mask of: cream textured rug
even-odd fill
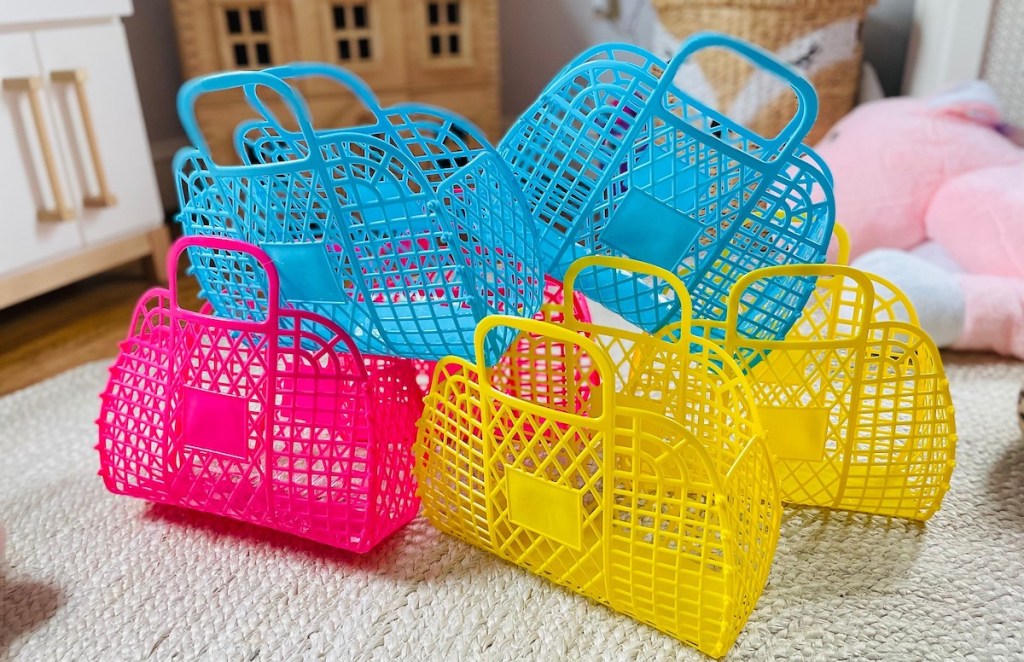
[[[0,659],[190,660],[365,659],[701,659],[700,655],[668,637],[438,533],[420,519],[363,558],[269,531],[108,494],[96,474],[95,425],[106,366],[94,363],[0,400],[0,520],[8,525],[8,567],[0,576]],[[960,432],[957,469],[943,509],[926,525],[809,510],[788,510],[769,585],[728,659],[817,659],[884,660],[1021,659],[1024,654],[1024,448],[1015,415],[1017,391],[1024,378],[1024,365],[976,357],[947,358]]]

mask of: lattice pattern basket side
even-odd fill
[[[470,356],[475,322],[485,314],[533,315],[540,309],[543,283],[536,240],[522,194],[508,169],[476,129],[444,111],[412,104],[382,110],[363,83],[341,68],[301,64],[255,72],[224,74],[187,83],[179,97],[179,114],[197,149],[176,159],[182,211],[179,219],[186,234],[230,234],[256,244],[272,255],[281,273],[283,297],[288,304],[327,316],[349,330],[362,350],[428,360],[451,353]],[[239,125],[237,146],[244,165],[229,168],[210,161],[194,109],[202,96],[229,89],[242,91],[258,118]],[[357,91],[376,119],[372,125],[316,130],[296,85],[308,77],[331,78]],[[277,120],[260,94],[268,88],[283,99],[299,129],[296,133]],[[214,270],[200,277],[216,311],[225,310]],[[493,362],[507,346],[510,338],[494,338]]]
[[[111,491],[192,508],[274,528],[358,552],[366,551],[414,516],[418,507],[410,468],[419,397],[410,360],[360,356],[349,337],[330,321],[305,312],[276,310],[277,282],[269,257],[244,244],[221,239],[186,239],[174,246],[169,260],[171,288],[152,290],[137,308],[136,320],[116,362],[104,395],[99,425],[101,473]],[[263,318],[229,319],[179,309],[176,298],[176,260],[190,245],[220,251],[236,273],[224,278],[239,285],[233,294],[264,311]],[[258,269],[266,270],[264,279],[251,278]]]
[[[590,255],[615,255],[641,259],[676,273],[691,290],[696,317],[723,320],[729,291],[736,279],[753,269],[782,264],[823,262],[834,219],[830,176],[799,141],[814,115],[814,90],[794,73],[763,53],[720,35],[701,35],[668,64],[635,47],[612,45],[587,51],[562,71],[510,130],[498,147],[523,185],[540,229],[540,244],[546,270],[559,277],[573,260]],[[760,136],[674,86],[672,75],[691,55],[716,46],[730,47],[790,83],[802,103],[783,133],[771,138]],[[579,283],[581,291],[650,332],[662,328],[677,313],[671,292],[658,291],[621,273],[596,272]],[[796,319],[813,286],[802,280],[789,284],[794,294],[784,305],[774,296],[777,323],[753,329],[771,338],[781,338]]]
[[[892,284],[848,267],[826,267],[757,271],[739,285],[730,305],[739,307],[745,284],[779,275],[816,278],[818,286],[802,318],[786,340],[775,342],[750,341],[729,328],[727,344],[748,370],[777,471],[784,501],[922,520],[929,519],[940,506],[954,465],[955,419],[947,382],[935,344],[920,330],[910,302]]]
[[[154,289],[143,294],[135,309],[128,336],[120,345],[118,358],[110,369],[110,377],[101,398],[102,402],[100,415],[96,422],[102,432],[96,448],[100,456],[100,473],[108,490],[153,501],[170,500],[166,487],[170,470],[166,432],[169,428],[168,407],[171,356],[170,337],[169,299],[161,289]]]
[[[755,419],[751,394],[738,369],[718,347],[706,342],[703,353],[689,351],[690,340],[671,342],[577,321],[568,313],[561,324],[487,317],[477,335],[477,347],[482,348],[489,330],[509,324],[523,333],[509,352],[529,352],[520,359],[536,367],[512,380],[507,372],[451,358],[439,364],[425,407],[416,446],[417,472],[426,516],[439,528],[662,630],[715,656],[724,654],[738,635],[764,586],[778,534],[780,511],[777,487]],[[539,384],[569,382],[564,398],[550,399],[545,389],[521,381],[528,378]],[[573,375],[573,380],[558,380],[558,374]],[[657,367],[667,374],[650,378]]]

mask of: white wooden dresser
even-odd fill
[[[157,275],[162,274],[168,238],[122,19],[132,11],[131,0],[5,0],[0,3],[0,249],[0,309],[117,265],[150,256]]]

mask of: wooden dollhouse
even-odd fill
[[[183,70],[187,78],[222,70],[258,69],[294,61],[325,61],[345,66],[368,82],[384,106],[403,101],[418,101],[448,108],[468,117],[496,141],[500,130],[498,27],[498,0],[172,0]],[[366,111],[341,89],[326,81],[307,81],[302,89],[318,125],[345,126],[366,121]],[[212,149],[230,147],[231,132],[243,103],[240,99],[225,98],[196,109]]]

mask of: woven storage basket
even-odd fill
[[[822,138],[831,126],[852,108],[858,90],[862,53],[861,26],[867,10],[877,0],[653,0],[660,22],[673,38],[680,41],[695,32],[709,30],[727,33],[751,42],[771,51],[798,68],[810,79],[817,91],[820,103],[819,119],[805,140],[811,146]],[[698,59],[705,77],[713,88],[722,110],[727,110],[749,84],[753,70],[745,62],[722,53],[704,53]],[[793,115],[795,101],[790,94],[775,95],[775,88],[764,87],[754,92],[758,106],[754,116],[744,123],[750,128],[764,135],[774,135]]]

